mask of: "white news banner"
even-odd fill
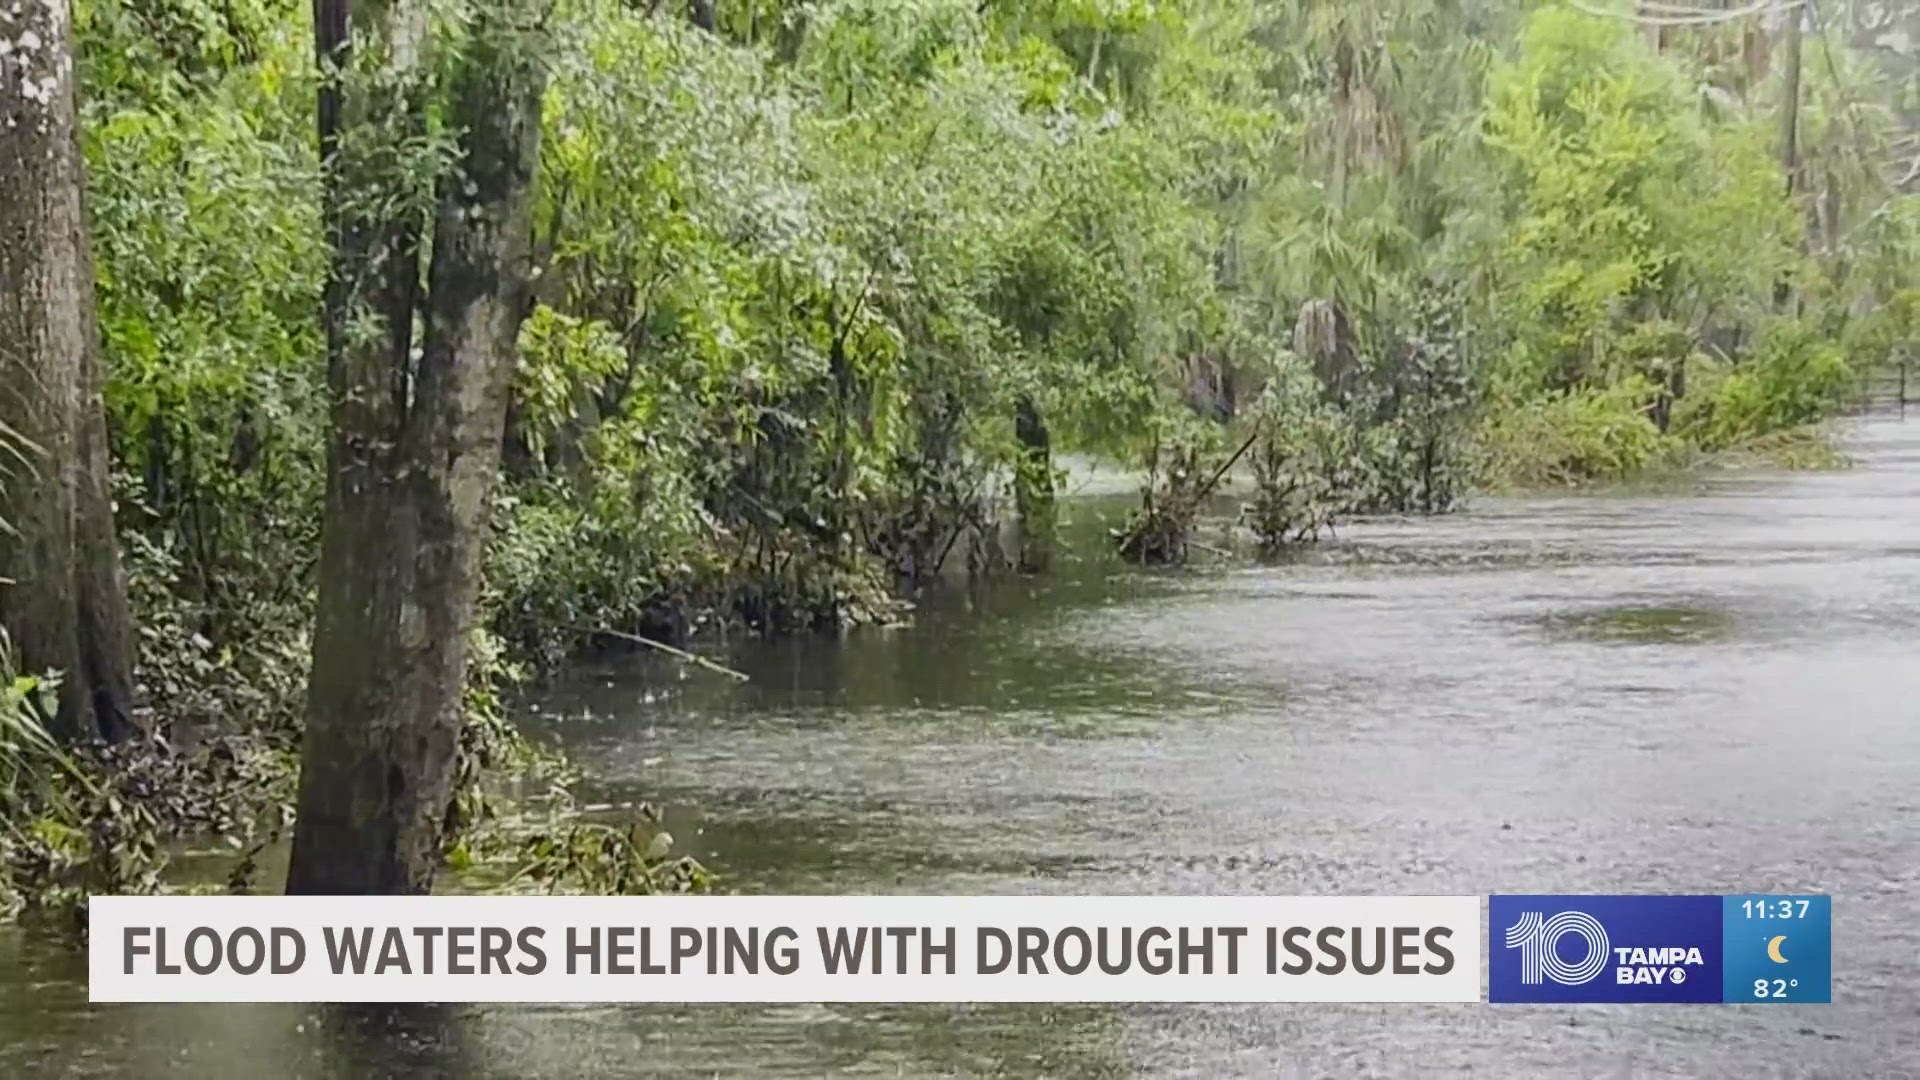
[[[90,908],[90,999],[101,1002],[1480,1002],[1482,922],[1479,897],[1226,897],[918,896],[764,897],[239,897],[95,897]]]

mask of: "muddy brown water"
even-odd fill
[[[911,630],[735,647],[724,658],[754,676],[743,686],[640,656],[599,661],[527,707],[527,726],[570,747],[587,768],[592,799],[660,803],[675,836],[738,891],[764,893],[1396,894],[1518,892],[1830,892],[1834,897],[1834,1006],[978,1006],[390,1007],[88,1006],[82,959],[17,930],[0,937],[0,1075],[280,1077],[1130,1076],[1920,1077],[1920,422],[1881,417],[1856,428],[1846,472],[1713,475],[1655,489],[1484,500],[1450,518],[1365,521],[1288,565],[1146,574],[1083,556],[1050,581],[937,596]],[[1067,500],[1082,551],[1128,504],[1112,492]]]

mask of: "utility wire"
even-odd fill
[[[1634,6],[1636,13],[1649,14],[1655,16],[1673,16],[1718,18],[1728,16],[1730,9],[1726,7],[1709,8],[1696,5],[1685,5],[1659,2],[1659,0],[1635,0]]]
[[[1652,13],[1632,12],[1594,7],[1579,0],[1567,0],[1571,7],[1592,15],[1629,20],[1639,25],[1659,27],[1694,27],[1720,24],[1751,17],[1785,13],[1803,6],[1807,0],[1760,0],[1745,8],[1725,10],[1668,8],[1664,5],[1643,5]]]

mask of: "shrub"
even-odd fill
[[[1775,431],[1825,419],[1843,400],[1853,382],[1851,369],[1840,346],[1819,336],[1813,328],[1800,321],[1782,321],[1768,328],[1750,357],[1729,366],[1704,366],[1691,394],[1676,409],[1676,430],[1704,449],[1717,450]]]
[[[1660,390],[1643,376],[1633,376],[1606,387],[1576,389],[1539,396],[1496,412],[1481,431],[1482,480],[1493,485],[1545,485],[1621,479],[1656,465],[1675,454],[1679,443],[1660,431],[1648,413]]]

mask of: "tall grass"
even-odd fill
[[[7,479],[19,468],[31,472],[34,468],[31,456],[39,452],[38,446],[4,421],[0,421],[0,494],[4,494]],[[0,514],[0,535],[17,535],[17,531],[4,514]],[[0,587],[10,583],[5,577],[0,576]]]

